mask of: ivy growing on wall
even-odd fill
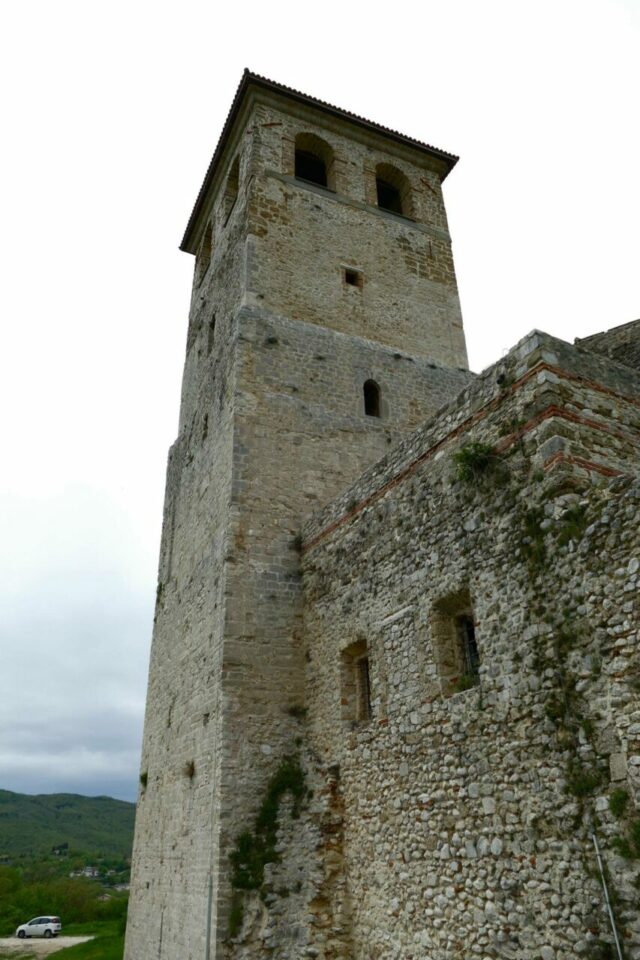
[[[307,794],[304,772],[297,757],[289,756],[282,759],[279,766],[269,781],[252,830],[245,831],[237,836],[235,846],[230,855],[232,869],[231,882],[234,891],[229,921],[229,934],[234,937],[241,929],[243,914],[242,891],[263,890],[265,864],[278,862],[280,858],[276,850],[279,808],[282,800],[287,794],[293,799],[292,818],[298,818],[303,800]]]

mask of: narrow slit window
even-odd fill
[[[371,693],[369,667],[369,660],[366,655],[356,660],[356,691],[357,705],[356,718],[358,722],[367,722],[371,717]]]
[[[364,405],[365,415],[378,418],[381,416],[380,393],[380,389],[377,383],[372,380],[367,380],[364,385]]]
[[[214,344],[215,336],[216,316],[214,312],[211,317],[208,327],[207,334],[207,353],[211,353]]]

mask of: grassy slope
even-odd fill
[[[122,960],[124,948],[124,935],[113,935],[111,936],[99,936],[93,940],[57,951],[51,956],[57,960]],[[36,954],[30,953],[4,952],[0,950],[0,960],[36,960]]]
[[[85,935],[94,935],[96,939],[57,951],[51,956],[57,960],[108,960],[122,960],[124,947],[124,936],[122,923],[116,922],[111,922],[69,925],[64,931],[64,935],[74,936]],[[0,960],[35,960],[35,954],[27,953],[3,952],[0,948]]]
[[[116,922],[79,925],[71,925],[64,931],[68,936],[96,934],[95,939],[85,943],[63,949],[53,955],[56,960],[99,960],[122,960],[124,948],[124,928],[122,923]]]
[[[122,960],[124,948],[124,935],[115,935],[113,936],[100,936],[93,940],[56,952],[53,956],[58,960]]]
[[[49,853],[53,846],[67,842],[72,850],[129,856],[132,847],[135,804],[106,797],[93,798],[70,794],[26,795],[0,790],[0,854],[16,855],[20,854],[35,855]]]
[[[95,935],[95,939],[82,944],[66,948],[54,954],[55,960],[101,960],[122,960],[124,947],[124,923],[119,921],[95,923],[69,924],[64,930],[64,934],[69,936],[82,935]]]

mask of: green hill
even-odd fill
[[[25,795],[0,789],[0,855],[16,855],[39,856],[51,853],[52,849],[67,843],[69,850],[127,857],[131,854],[135,813],[135,804],[103,796],[93,798],[72,794]]]

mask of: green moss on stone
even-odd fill
[[[568,509],[563,516],[558,534],[558,544],[565,545],[572,540],[580,540],[587,525],[585,506],[577,505]]]
[[[264,868],[267,863],[278,861],[279,857],[275,850],[277,838],[278,817],[280,802],[287,793],[293,797],[292,816],[298,817],[300,806],[306,794],[304,773],[297,758],[293,757],[285,757],[269,782],[266,792],[256,819],[253,831],[246,831],[237,836],[235,848],[230,855],[232,869],[231,884],[237,890],[259,890],[264,881]]]
[[[617,788],[609,795],[609,808],[612,814],[617,818],[623,816],[629,800],[629,794],[624,788]]]
[[[466,483],[475,483],[483,477],[496,470],[497,466],[502,462],[492,445],[477,441],[473,441],[463,447],[452,456],[456,466],[457,479]]]
[[[244,907],[240,893],[235,892],[232,897],[228,926],[230,936],[235,937],[240,931],[242,927],[244,916]]]

